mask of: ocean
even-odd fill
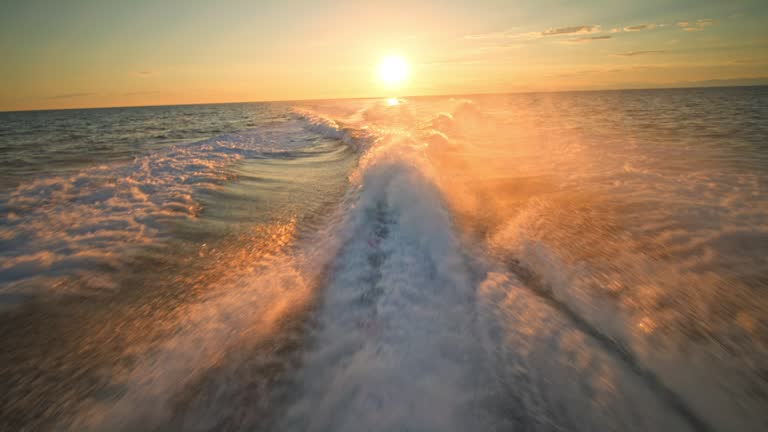
[[[642,90],[198,105],[0,113],[0,430],[249,431],[763,431],[768,424],[768,87]]]

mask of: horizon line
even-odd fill
[[[400,98],[455,97],[527,94],[560,93],[581,93],[604,92],[655,90],[715,89],[726,88],[768,87],[768,82],[761,84],[735,84],[703,85],[660,87],[637,87],[594,89],[543,90],[496,92],[462,93],[434,94],[421,94],[402,96],[396,96]],[[0,113],[11,113],[34,112],[117,109],[166,107],[216,105],[239,104],[273,103],[309,102],[340,100],[385,99],[393,97],[389,96],[371,96],[328,98],[282,99],[248,100],[240,101],[206,102],[171,104],[126,105],[56,108],[34,109],[4,110],[0,109]],[[768,79],[766,78],[751,78],[755,79]]]

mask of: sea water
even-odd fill
[[[0,430],[273,430],[277,431],[652,430],[766,430],[768,421],[768,87],[525,94],[154,107],[0,113],[0,414]]]

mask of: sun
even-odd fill
[[[383,58],[380,62],[378,68],[378,74],[379,78],[384,84],[392,86],[400,84],[408,78],[409,70],[407,61],[401,56],[392,55]]]

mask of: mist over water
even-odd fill
[[[764,430],[768,425],[768,295],[768,197],[765,192],[768,169],[768,89],[750,88],[533,94],[401,99],[396,106],[381,100],[361,100],[0,114],[0,163],[18,168],[4,173],[0,197],[0,335],[5,344],[0,356],[0,430],[271,430],[275,431],[506,430]],[[163,128],[162,138],[148,136],[149,127]]]

